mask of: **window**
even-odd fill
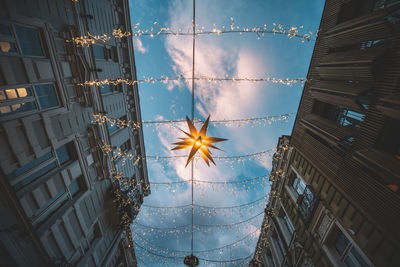
[[[362,114],[344,107],[340,107],[332,104],[326,103],[316,100],[313,106],[312,113],[318,115],[327,119],[333,121],[342,126],[351,126],[355,128],[359,128],[361,123],[364,119],[364,114]]]
[[[68,201],[68,197],[65,193],[65,190],[62,190],[60,193],[62,192],[58,199],[54,200],[53,205],[46,211],[44,215],[40,216],[37,221],[33,222],[37,225],[42,222],[46,220],[47,218],[53,214],[62,206]]]
[[[309,186],[306,185],[302,179],[302,178],[295,174],[294,173],[294,177],[292,187],[294,192],[297,196],[297,202],[298,208],[304,222],[307,223],[310,221],[317,205],[317,199]]]
[[[34,86],[37,97],[41,109],[46,109],[58,106],[59,105],[56,93],[53,84],[46,84],[42,85],[38,85]]]
[[[35,213],[39,215],[35,217],[38,219],[33,223],[37,224],[44,221],[50,216],[53,214],[61,207],[70,199],[71,199],[83,190],[84,186],[83,185],[83,176],[80,176],[72,182],[71,182],[69,186],[68,185],[69,194],[67,194],[67,192],[65,188],[64,188],[58,192],[56,196],[55,196],[51,199],[39,210]]]
[[[57,149],[56,150],[57,157],[59,162],[60,166],[69,161],[75,159],[76,152],[74,144],[74,142],[72,141],[64,145]]]
[[[342,4],[339,14],[337,22],[338,24],[344,22],[371,12],[373,5],[371,4],[365,3],[365,0],[351,0],[346,3]],[[369,1],[372,2],[374,1]]]
[[[299,204],[299,210],[304,222],[307,223],[310,221],[317,205],[317,199],[312,191],[310,187],[307,186],[305,189],[301,199],[301,202]]]
[[[44,55],[40,38],[40,35],[38,30],[21,26],[17,25],[15,25],[15,29],[16,33],[19,43],[21,49],[21,53],[24,55],[33,56],[44,56]]]
[[[352,240],[345,235],[337,226],[334,226],[328,239],[328,244],[330,247],[330,253],[333,257],[337,264],[344,265],[350,267],[367,267],[371,265],[367,263],[367,259],[363,256],[361,251],[357,248],[355,246]]]
[[[103,59],[103,60],[105,59],[105,55],[104,46],[94,45],[92,47],[93,54],[95,59]]]
[[[118,129],[117,124],[111,125],[110,122],[107,122],[107,128],[110,135],[112,134]]]
[[[0,24],[0,52],[5,53],[17,53],[17,50],[14,37],[13,37],[9,26],[4,24]]]
[[[282,261],[285,255],[285,250],[281,240],[275,231],[274,231],[272,235],[272,237],[274,245],[275,250],[277,253],[279,257],[280,261]]]
[[[272,251],[268,248],[266,252],[266,260],[268,265],[266,266],[275,267],[275,264],[272,258],[271,252]]]
[[[314,103],[312,110],[312,113],[320,116],[332,121],[336,121],[338,114],[338,106],[331,104],[326,103],[316,100]]]
[[[348,110],[350,109],[340,107],[339,109],[339,113],[337,118],[337,122],[342,126],[352,126],[356,128],[358,128],[360,127],[360,123],[364,120],[364,115],[360,113],[354,111]]]
[[[21,175],[38,166],[44,162],[52,158],[54,153],[50,152],[40,157],[35,159],[29,163],[15,170],[9,175],[8,174],[9,179]]]
[[[58,161],[58,165],[54,156],[54,152],[50,152],[44,155],[17,169],[7,176],[16,191],[29,184],[37,179],[42,176],[48,173],[52,170],[58,167],[63,165],[67,162],[75,157],[75,153],[73,141],[55,150]],[[30,171],[31,173],[22,179],[16,180],[18,176],[23,176]]]
[[[296,176],[293,182],[292,186],[294,190],[294,192],[298,195],[296,196],[303,195],[304,191],[306,187],[306,185],[300,177]]]
[[[58,192],[56,196],[55,196],[51,199],[36,212],[40,217],[40,213],[41,213],[49,207],[54,203],[60,198],[64,195],[65,191],[65,189],[62,189],[62,190]],[[51,208],[50,210],[52,210]]]
[[[106,47],[105,49],[106,55],[106,59],[108,60],[112,60],[112,48],[110,47]]]
[[[102,85],[100,87],[100,92],[102,95],[105,94],[113,92],[111,90],[111,89],[110,85],[106,84]]]
[[[286,227],[290,233],[291,234],[293,234],[294,230],[295,230],[290,220],[286,214],[284,214],[283,219],[283,220],[285,223]]]
[[[22,112],[36,109],[36,104],[35,104],[31,89],[28,87],[20,87],[22,88],[0,89],[0,116],[4,115],[18,112]]]
[[[127,140],[126,142],[122,144],[120,148],[122,152],[125,152],[131,149],[131,145],[130,140]]]
[[[10,88],[0,89],[0,116],[12,114],[20,112],[24,112],[34,110],[43,110],[59,106],[59,104],[55,90],[54,85],[52,84],[43,84],[41,85],[36,85],[32,87],[24,87]]]
[[[83,190],[84,186],[83,176],[81,176],[77,178],[72,182],[70,184],[68,187],[71,197],[74,197],[75,195]]]
[[[375,147],[383,152],[393,156],[394,157],[398,159],[400,159],[400,138],[399,140],[400,132],[400,120],[397,120],[392,118],[386,117],[385,120],[384,124],[382,128],[379,136],[376,142]]]
[[[116,125],[118,124],[116,123],[112,125],[109,123],[111,122],[107,122],[107,128],[110,135],[112,135],[115,131],[119,129],[120,128]],[[121,117],[120,116],[119,120],[125,120],[125,121],[127,120],[127,116],[125,115]]]
[[[29,184],[38,178],[44,175],[57,167],[56,161],[55,163],[53,160],[53,162],[47,165],[30,175],[25,178],[21,181],[14,185],[15,190],[18,190],[25,186]]]

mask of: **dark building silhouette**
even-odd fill
[[[274,158],[272,175],[274,195],[268,205],[262,231],[251,266],[398,266],[400,261],[400,153],[400,52],[400,1],[327,0],[325,6],[306,82],[290,142],[288,137],[283,137],[279,140],[278,151]]]
[[[128,0],[59,0],[43,1],[5,0],[0,3],[0,180],[0,266],[137,266],[129,225],[136,216],[144,197],[150,193],[145,161],[129,160],[125,162],[122,158],[111,160],[111,155],[103,152],[101,145],[108,145],[141,157],[145,155],[142,129],[121,128],[93,123],[93,114],[101,113],[113,118],[122,118],[134,121],[141,121],[138,87],[124,85],[99,87],[93,86],[80,87],[76,84],[88,80],[121,78],[136,79],[136,74],[132,42],[131,38],[111,39],[105,43],[100,42],[90,47],[79,47],[66,40],[89,33],[94,34],[111,34],[115,28],[126,32],[131,30]],[[116,172],[131,180],[133,185],[128,188],[110,180]]]

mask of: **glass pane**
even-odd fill
[[[95,59],[105,59],[104,48],[103,46],[94,45],[92,46],[93,52],[93,56],[94,54]]]
[[[28,96],[31,96],[31,92],[29,88],[17,88],[17,92],[20,99],[21,98]]]
[[[44,56],[42,47],[39,34],[39,31],[31,28],[28,28],[16,25],[15,28],[21,49],[23,55],[42,56]]]
[[[0,109],[0,115],[3,115],[11,112],[11,107],[9,106],[1,106]]]
[[[12,52],[14,53],[16,52],[16,48],[14,43],[12,42],[4,41],[0,41],[0,51],[4,53],[8,53]]]
[[[40,214],[42,212],[52,204],[60,197],[65,193],[65,189],[63,189],[59,192],[58,192],[56,196],[55,196],[51,199],[44,205],[38,210],[37,209],[36,214]]]
[[[109,122],[108,124],[107,122],[107,126],[109,134],[112,134],[114,132],[118,129],[117,125],[115,123],[112,127]]]
[[[16,177],[36,167],[47,160],[49,160],[53,156],[52,152],[50,152],[46,154],[38,158],[37,158],[29,163],[17,169],[11,174],[9,175],[10,179],[12,177]]]
[[[25,179],[15,185],[14,184],[14,189],[17,190],[18,190],[34,181],[35,180],[40,177],[57,167],[56,162],[52,162],[54,163],[49,164],[38,171],[25,178]]]
[[[300,196],[301,195],[303,194],[306,187],[305,183],[299,178],[298,177],[299,183],[298,181],[297,192]]]
[[[18,98],[17,94],[15,89],[6,89],[5,92],[8,100],[9,99],[14,99]]]
[[[299,181],[299,179],[300,178],[296,177],[293,182],[292,188],[293,187],[295,190],[297,187],[297,185]]]
[[[38,223],[40,223],[44,221],[51,215],[59,209],[63,204],[67,202],[68,198],[68,197],[65,193],[65,195],[61,197],[59,201],[58,201],[56,205],[52,206],[50,210],[44,215],[39,217]]]
[[[368,267],[369,266],[363,258],[359,253],[356,248],[353,247],[350,252],[350,254],[354,256],[355,259],[353,260],[356,260],[360,266],[364,267]]]
[[[346,266],[351,267],[358,267],[355,263],[352,258],[348,256],[348,257],[345,258],[345,260]]]
[[[288,218],[285,214],[283,218],[284,220],[286,225],[290,233],[293,233],[294,231],[294,229],[291,223],[289,218]]]
[[[100,90],[101,94],[111,93],[111,89],[110,85],[106,84],[105,84],[101,86],[100,85]]]
[[[8,25],[2,24],[0,24],[0,33],[1,35],[5,35],[7,36],[11,35],[11,33]]]
[[[36,106],[34,102],[29,102],[25,103],[21,103],[12,105],[12,108],[13,112],[20,112],[32,110],[36,109]]]
[[[67,147],[67,145],[64,145],[57,149],[56,148],[56,153],[59,161],[61,165],[66,162],[70,160],[71,157],[69,151]]]
[[[347,239],[343,233],[340,233],[336,240],[335,245],[335,247],[339,255],[344,255],[343,254],[349,243],[348,239]]]
[[[74,196],[80,191],[80,187],[79,182],[78,180],[81,178],[78,178],[76,179],[70,184],[68,188],[69,188],[69,190],[72,196]]]
[[[53,84],[47,84],[45,85],[41,85],[35,86],[35,90],[38,98],[39,104],[41,109],[47,109],[53,107],[55,107],[59,105],[56,93]]]

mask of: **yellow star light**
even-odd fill
[[[185,168],[194,157],[197,151],[199,151],[202,157],[209,167],[210,166],[209,161],[211,161],[215,166],[215,163],[208,148],[212,148],[220,150],[220,149],[211,143],[226,141],[227,139],[206,136],[206,133],[208,126],[210,115],[203,125],[199,132],[198,132],[192,121],[186,116],[186,120],[190,131],[190,134],[182,130],[181,131],[185,133],[189,138],[178,138],[184,141],[174,143],[172,144],[178,145],[171,150],[177,150],[192,147],[187,162]]]

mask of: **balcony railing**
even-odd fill
[[[361,123],[364,119],[364,116],[366,115],[350,110],[349,110],[346,108],[339,108],[339,113],[337,119],[338,123],[342,126],[346,126],[346,127],[350,126],[355,128],[359,128]]]
[[[300,196],[299,197],[299,210],[303,220],[306,224],[310,222],[313,216],[316,207],[318,202],[318,199],[317,199],[312,191],[309,186],[307,186],[304,191],[304,193]]]

